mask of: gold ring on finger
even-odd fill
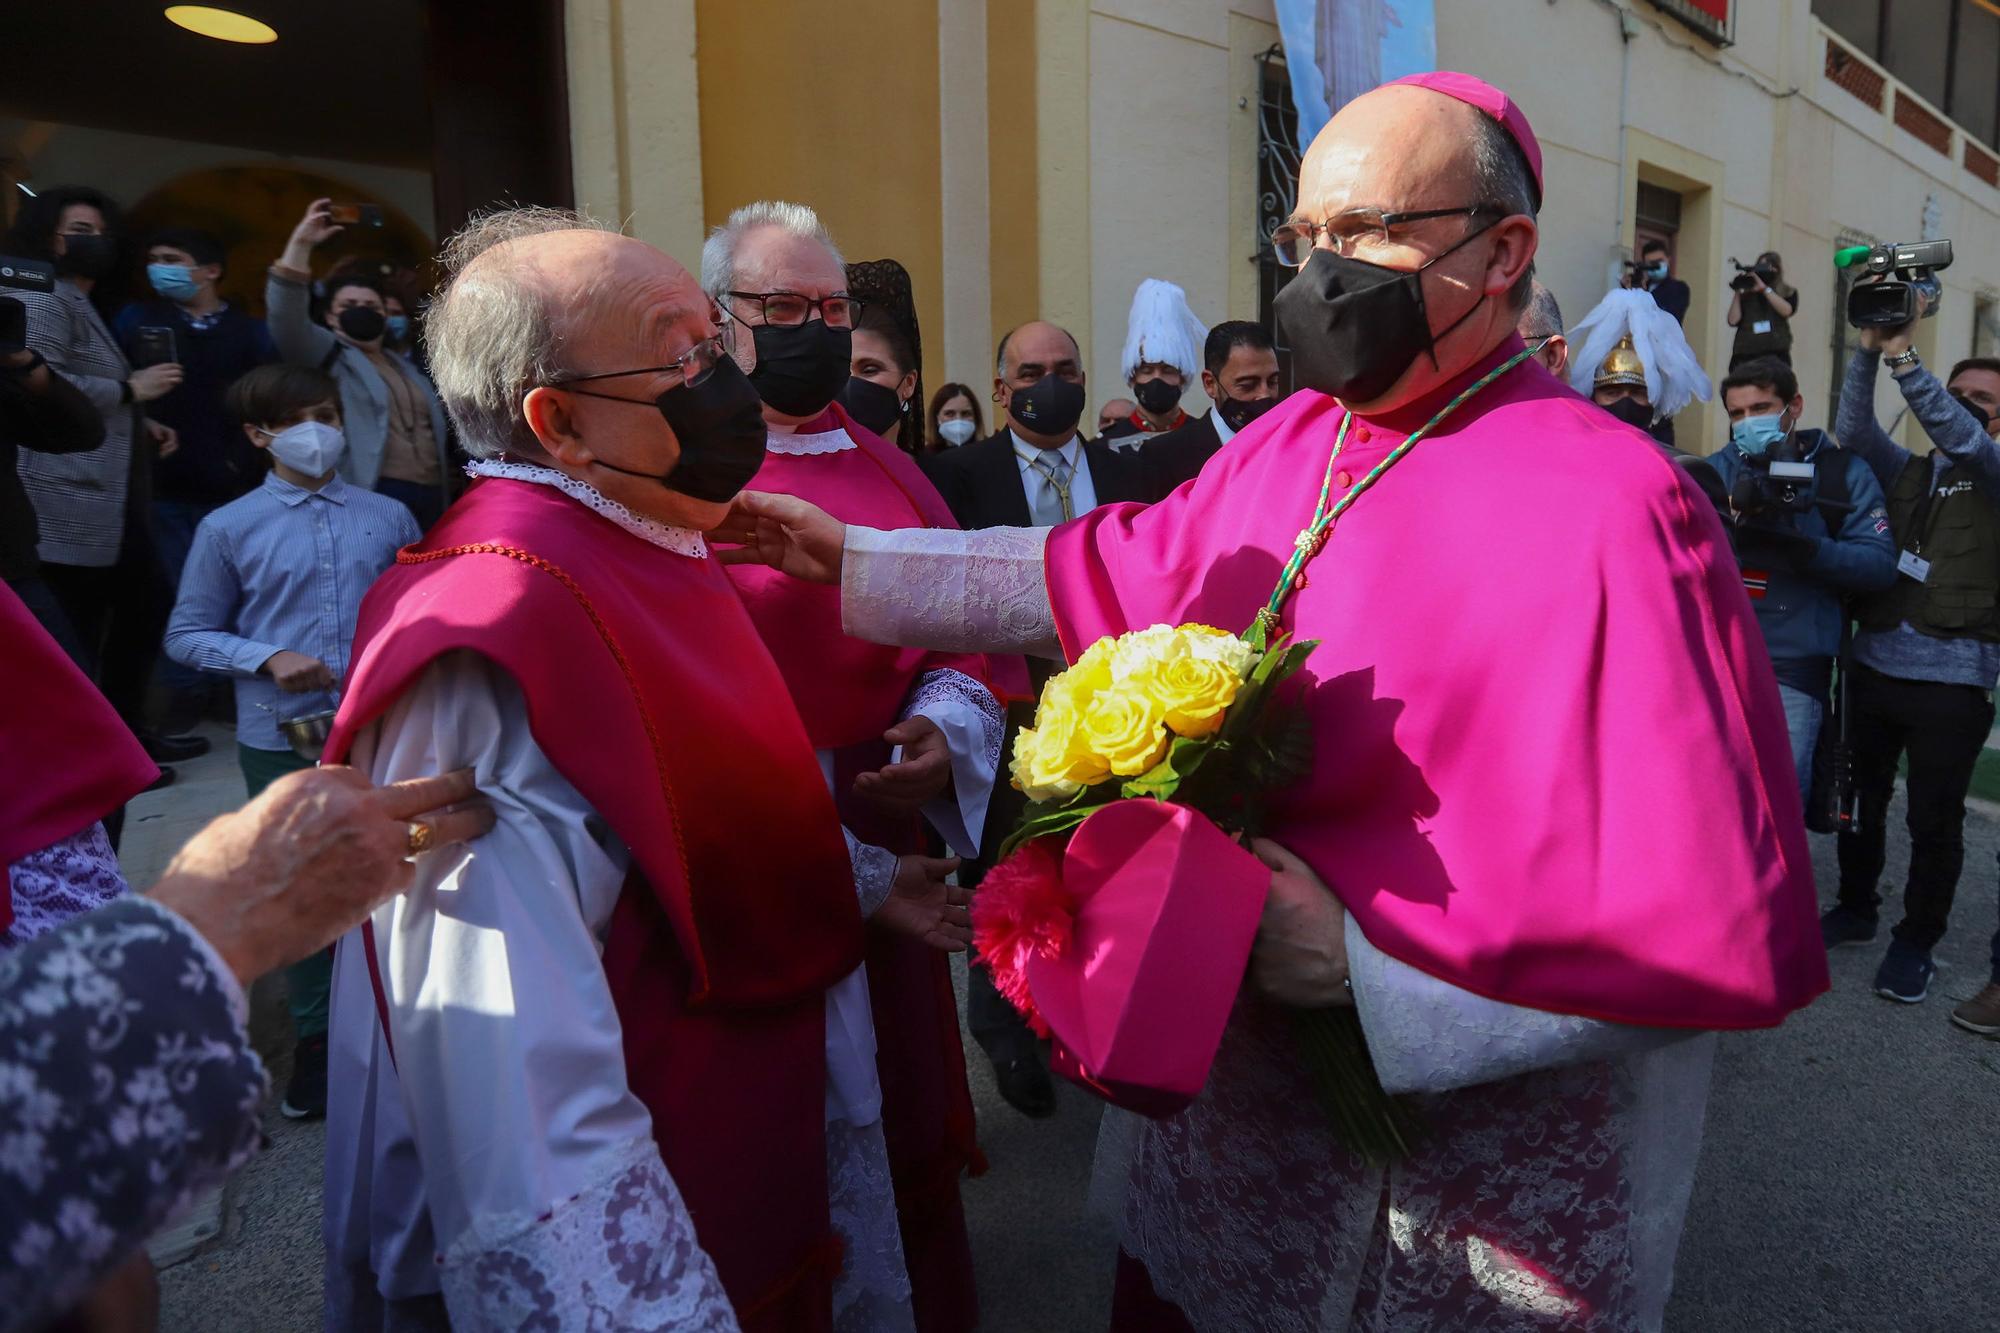
[[[407,823],[407,848],[410,855],[419,855],[431,849],[435,841],[435,833],[431,823],[422,819],[414,819]]]

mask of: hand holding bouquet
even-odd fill
[[[1316,645],[1240,637],[1203,625],[1157,626],[1093,644],[1071,668],[1046,684],[1033,725],[1017,736],[1011,774],[1032,803],[973,900],[974,940],[998,987],[1053,1044],[1056,1070],[1115,1102],[1153,1115],[1176,1111],[1200,1092],[1239,989],[1271,882],[1271,870],[1242,848],[1262,831],[1268,798],[1308,772],[1313,740],[1302,710],[1279,689],[1304,663]],[[1344,1144],[1377,1161],[1405,1154],[1416,1123],[1379,1087],[1352,1007],[1295,1011],[1304,1063]]]

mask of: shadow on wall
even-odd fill
[[[129,209],[127,226],[136,265],[143,269],[145,244],[152,232],[161,227],[194,227],[214,233],[228,250],[227,268],[219,288],[225,300],[261,317],[266,267],[278,258],[305,208],[316,198],[329,197],[338,203],[373,203],[382,210],[382,228],[351,227],[315,250],[315,272],[322,274],[342,260],[382,260],[395,267],[426,269],[435,248],[428,232],[401,211],[330,175],[264,165],[209,168],[183,174],[149,193]],[[141,275],[133,291],[147,292]]]

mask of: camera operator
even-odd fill
[[[1796,312],[1798,298],[1796,290],[1784,283],[1781,257],[1774,250],[1760,254],[1750,268],[1740,268],[1731,283],[1733,294],[1726,321],[1736,330],[1730,366],[1732,372],[1749,361],[1768,356],[1790,364],[1792,340],[1790,321]]]
[[[1647,291],[1660,308],[1672,316],[1677,323],[1684,323],[1691,301],[1691,290],[1687,283],[1671,275],[1672,262],[1667,245],[1656,237],[1642,243],[1639,259],[1626,265],[1622,286]]]
[[[2000,444],[2000,359],[1974,358],[1956,364],[1943,384],[1924,367],[1911,347],[1912,323],[1860,330],[1861,349],[1849,361],[1835,425],[1843,441],[1868,463],[1887,491],[1891,527],[1901,555],[1894,585],[1860,604],[1852,705],[1860,828],[1839,835],[1839,904],[1821,917],[1828,946],[1871,942],[1877,933],[1878,882],[1885,865],[1884,819],[1899,758],[1907,756],[1908,827],[1912,846],[1902,914],[1876,978],[1877,993],[1912,1004],[1923,999],[1934,970],[1930,954],[1945,932],[1963,862],[1965,802],[1975,764],[1994,721],[1992,691],[2000,674]],[[1935,449],[1922,457],[1900,448],[1876,423],[1873,394],[1881,360]],[[1984,1035],[2000,1031],[2000,935],[1996,935],[1994,983],[1954,1012],[1953,1022]]]
[[[1847,617],[1844,596],[1887,588],[1896,578],[1896,557],[1881,486],[1863,458],[1838,447],[1821,430],[1801,428],[1803,401],[1790,366],[1768,357],[1746,365],[1722,380],[1722,401],[1731,422],[1731,443],[1710,458],[1731,495],[1731,537],[1779,682],[1803,804],[1835,656],[1840,652]]]
[[[105,437],[105,424],[97,409],[79,389],[51,371],[40,354],[17,345],[0,344],[0,575],[72,660],[83,665],[82,650],[54,594],[43,581],[37,549],[39,534],[35,512],[19,477],[16,464],[19,449],[49,454],[81,453],[100,447]],[[0,297],[16,320],[25,318],[12,298]]]

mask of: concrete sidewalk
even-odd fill
[[[1947,1024],[1949,1007],[1986,983],[1988,938],[1994,929],[2000,818],[1982,809],[1968,821],[1966,866],[1953,931],[1938,952],[1940,972],[1929,1003],[1908,1007],[1879,1000],[1868,989],[1880,948],[1840,950],[1833,958],[1834,991],[1774,1032],[1724,1035],[1716,1067],[1705,1141],[1666,1326],[1677,1333],[1874,1333],[1878,1330],[1984,1330],[2000,1325],[1991,1228],[2000,1214],[2000,1044],[1972,1038]],[[1031,1123],[999,1102],[986,1064],[967,1040],[989,1174],[965,1185],[986,1328],[1001,1333],[1084,1333],[1104,1328],[1115,1242],[1109,1225],[1083,1209],[1097,1118],[1096,1103],[1065,1084],[1055,1119]],[[320,1326],[319,1202],[323,1126],[288,1122],[275,1114],[290,1045],[279,980],[255,988],[253,1034],[272,1066],[274,1094],[264,1117],[272,1146],[236,1177],[205,1223],[214,1233],[177,1238],[187,1256],[162,1272],[163,1328],[211,1333],[309,1333]],[[124,855],[135,884],[147,883],[182,836],[243,797],[229,732],[217,729],[218,753],[186,767],[181,784],[135,803]],[[1890,879],[1898,883],[1908,855],[1900,799],[1891,812]],[[1816,869],[1827,898],[1834,878],[1832,839],[1813,838]]]

